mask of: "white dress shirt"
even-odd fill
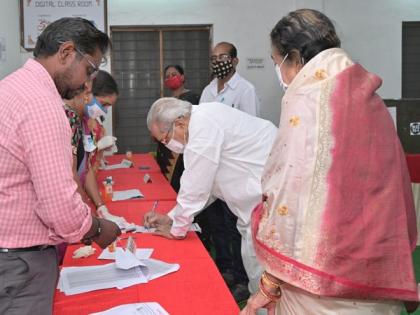
[[[260,115],[260,104],[254,85],[240,76],[236,71],[231,79],[227,82],[222,90],[218,94],[218,79],[216,78],[209,83],[203,91],[199,103],[218,102],[240,110],[257,117]]]

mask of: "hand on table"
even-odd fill
[[[256,315],[259,308],[266,308],[267,310],[267,315],[275,315],[275,310],[276,302],[274,302],[263,295],[259,289],[255,294],[254,294],[248,299],[247,304],[244,309],[242,309],[239,315]]]
[[[170,239],[181,239],[185,238],[185,236],[181,237],[171,234],[171,229],[172,225],[162,225],[158,227],[157,226],[155,233],[154,231],[153,235],[161,236]]]
[[[154,211],[148,211],[144,216],[144,226],[147,228],[156,228],[160,230],[165,226],[170,228],[172,225],[172,219],[167,215],[163,215],[158,213]]]

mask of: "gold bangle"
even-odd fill
[[[278,283],[276,283],[269,278],[266,273],[266,272],[265,270],[262,274],[262,275],[261,279],[265,280],[267,284],[268,284],[275,288],[280,288],[280,285],[284,283],[285,282],[280,280],[280,282]]]
[[[278,294],[272,294],[270,293],[265,289],[261,278],[259,285],[259,289],[262,295],[266,298],[273,302],[277,301],[281,296],[282,294],[280,290]]]

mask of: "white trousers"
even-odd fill
[[[245,270],[249,279],[248,289],[249,289],[251,293],[255,293],[259,288],[259,283],[261,275],[263,270],[256,257],[255,250],[253,244],[251,230],[250,226],[246,227],[237,226],[238,230],[241,235],[241,254]]]
[[[314,295],[298,288],[286,284],[282,286],[282,296],[277,304],[276,315],[399,315],[403,306],[402,302],[398,301],[383,301],[361,300],[335,298],[325,297]]]

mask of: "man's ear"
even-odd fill
[[[239,59],[236,57],[232,59],[232,64],[235,66],[237,66],[239,62]]]
[[[68,41],[61,44],[57,53],[58,61],[63,65],[72,61],[75,57],[75,52],[76,52],[74,43],[72,41]]]

